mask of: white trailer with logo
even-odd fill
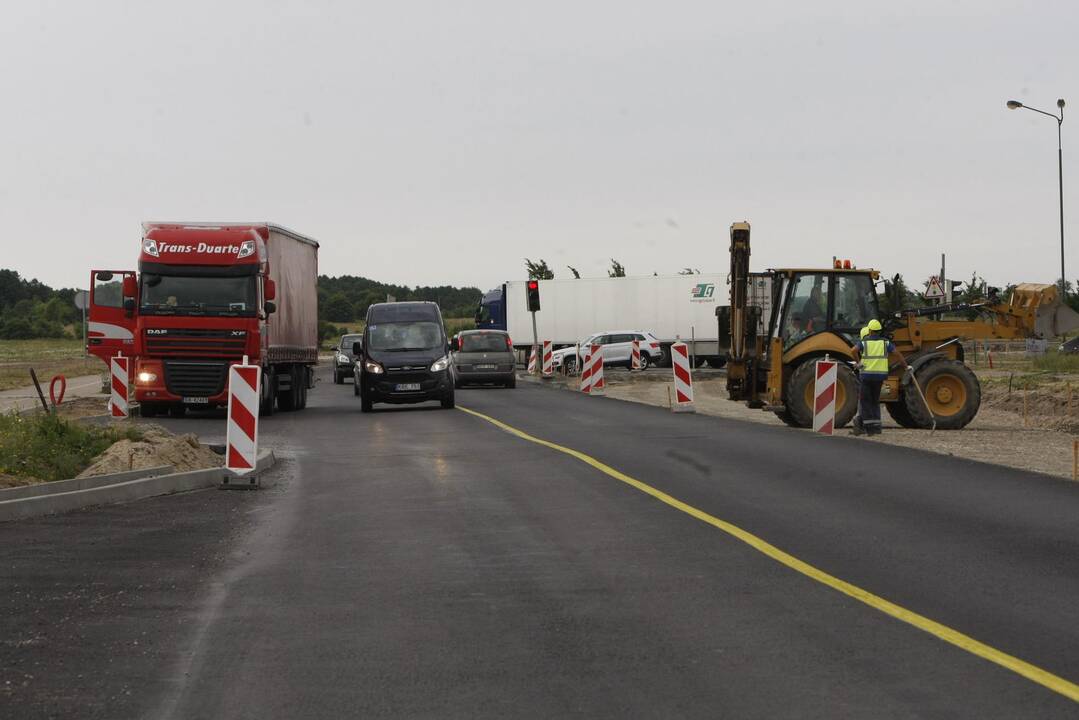
[[[662,343],[665,362],[669,357],[668,347],[675,341],[687,342],[698,359],[720,361],[716,307],[729,304],[729,287],[726,273],[610,278],[540,280],[541,310],[535,315],[539,340],[551,340],[557,346],[574,345],[595,332],[611,330],[634,330],[651,331]],[[521,349],[530,347],[533,341],[532,319],[526,304],[526,280],[507,282],[484,296],[477,314],[477,327],[508,331],[515,347]]]

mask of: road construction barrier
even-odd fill
[[[641,358],[640,341],[636,339],[632,340],[631,357],[631,371],[641,370]]]
[[[226,452],[226,468],[234,473],[242,475],[255,469],[258,451],[258,429],[260,386],[260,366],[248,364],[248,357],[244,356],[242,364],[231,366],[229,371]]]
[[[129,407],[128,403],[129,393],[129,371],[130,359],[119,354],[112,358],[110,363],[111,375],[111,391],[109,405],[110,415],[115,418],[129,418]]]
[[[531,348],[527,365],[527,374],[535,374],[537,361],[537,348],[534,344]]]
[[[591,366],[591,390],[590,394],[601,396],[605,394],[604,366],[603,357],[604,353],[602,345],[594,344],[590,348]]]
[[[830,435],[834,434],[837,373],[837,362],[826,357],[815,362],[814,408],[813,423],[812,428],[814,432]]]
[[[544,340],[542,343],[542,377],[547,378],[553,377],[553,345],[551,340]]]
[[[695,412],[688,346],[684,343],[677,342],[671,345],[670,350],[674,380],[675,397],[670,409],[675,412]]]
[[[579,356],[579,360],[578,364],[580,368],[580,391],[589,395],[591,391],[591,362],[590,347],[586,346],[580,349],[584,354]]]

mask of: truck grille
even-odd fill
[[[229,363],[212,361],[204,362],[165,360],[164,365],[166,387],[170,393],[186,397],[210,397],[220,394],[224,389],[226,374]]]
[[[159,356],[190,357],[239,357],[243,355],[246,344],[246,331],[241,330],[199,329],[192,328],[170,329],[146,329],[144,333],[144,344],[147,354]]]

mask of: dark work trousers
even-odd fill
[[[860,373],[859,391],[859,413],[861,424],[868,431],[879,431],[881,427],[880,400],[881,389],[886,376],[864,373]]]

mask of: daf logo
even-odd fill
[[[165,329],[147,329],[146,332],[149,335],[167,335],[169,330]]]

